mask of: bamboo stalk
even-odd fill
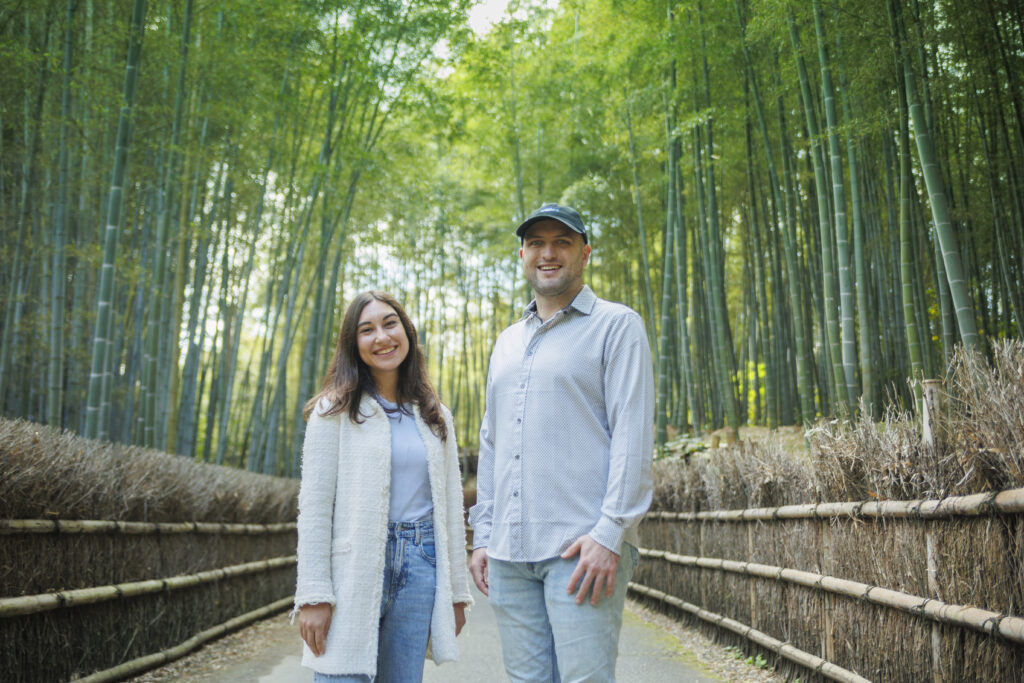
[[[238,524],[194,522],[166,523],[131,522],[108,520],[86,520],[0,519],[0,535],[40,533],[77,534],[104,533],[145,534],[157,533],[165,534],[188,533],[258,535],[290,532],[296,529],[296,523],[280,523],[267,525],[257,524]]]
[[[137,658],[108,669],[94,673],[84,678],[73,679],[81,683],[97,683],[121,680],[180,658],[204,644],[258,620],[292,607],[293,596],[288,596],[263,607],[239,616],[197,634],[176,646],[152,654]]]
[[[823,519],[841,517],[938,519],[959,516],[976,516],[996,514],[1018,514],[1024,512],[1024,487],[996,492],[982,493],[931,500],[845,502],[793,505],[769,508],[691,512],[654,511],[646,514],[645,519],[687,522],[702,521],[724,521],[728,522],[767,521],[782,519]]]
[[[714,558],[687,556],[661,551],[652,551],[640,548],[639,553],[644,557],[664,560],[677,565],[713,569],[769,579],[779,580],[813,589],[866,601],[877,605],[896,609],[934,621],[965,627],[991,635],[996,635],[1024,645],[1024,617],[1007,615],[997,612],[974,607],[946,603],[940,600],[922,597],[880,587],[810,572],[767,565]]]
[[[293,565],[297,558],[293,555],[231,566],[189,575],[104,586],[9,598],[0,598],[0,617],[11,617],[42,612],[59,608],[91,604],[122,598],[180,589]]]
[[[794,647],[740,622],[709,611],[658,590],[640,584],[629,582],[629,589],[646,596],[664,602],[706,621],[727,629],[787,659],[818,673],[832,680],[848,683],[869,683],[869,679],[865,679],[857,674],[812,654]]]

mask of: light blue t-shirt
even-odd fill
[[[408,522],[422,520],[432,515],[432,502],[427,463],[426,447],[416,425],[411,408],[405,404],[400,411],[396,404],[377,395],[377,400],[384,409],[390,421],[391,435],[391,477],[389,511],[389,522]]]

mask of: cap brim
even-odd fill
[[[561,223],[563,222],[551,216],[532,216],[519,225],[519,226],[516,230],[516,235],[521,238],[523,237],[525,232],[532,224],[545,219],[556,220]]]
[[[583,237],[586,243],[587,237],[586,233],[581,231],[575,227],[555,216],[547,215],[541,215],[539,216],[533,216],[525,220],[516,230],[516,235],[522,240],[526,231],[531,225],[542,220],[553,220],[558,222]]]

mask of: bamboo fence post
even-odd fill
[[[834,608],[832,595],[827,592],[823,594],[822,645],[822,657],[827,661],[834,661],[834,621],[832,612]],[[828,576],[832,576],[832,544],[830,522],[826,517],[820,520],[820,528],[819,545],[821,561],[821,574]]]
[[[700,601],[700,606],[705,609],[707,608],[707,601],[705,581],[703,572],[698,572],[698,581]],[[705,527],[709,522],[705,520],[701,520],[699,524],[699,539],[698,544],[700,557],[705,557]]]
[[[754,628],[758,628],[758,610],[756,589],[754,580],[751,578],[747,581],[749,589],[750,609],[750,623]],[[747,521],[746,524],[747,548],[747,560],[752,562],[754,554],[753,529],[754,522]]]
[[[934,431],[941,407],[940,402],[941,398],[940,394],[941,380],[927,379],[922,381],[923,392],[922,407],[922,440],[930,449],[934,449]]]
[[[938,600],[942,600],[937,577],[938,570],[937,565],[937,544],[934,531],[930,528],[926,532],[927,575],[928,589],[930,594]],[[931,641],[932,675],[933,683],[944,683],[944,677],[942,673],[942,644],[941,629],[938,623],[933,622],[931,626]]]
[[[923,391],[922,406],[922,441],[933,458],[935,454],[934,434],[940,411],[940,393],[941,381],[933,379],[927,379],[922,382]],[[926,531],[927,578],[929,594],[936,599],[941,600],[937,576],[937,544],[934,529],[929,526]],[[941,629],[939,623],[932,623],[931,632],[932,683],[944,683],[942,672],[942,646]]]

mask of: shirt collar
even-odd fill
[[[596,296],[588,285],[584,284],[582,288],[573,300],[563,310],[573,308],[585,315],[590,315],[597,300]],[[537,309],[536,298],[525,307],[521,320],[524,320],[537,315]]]
[[[397,415],[399,416],[403,414],[408,415],[412,414],[409,407],[409,404],[404,404],[400,406],[396,403],[388,400],[377,394],[373,394],[373,397],[382,409],[386,415],[393,418]]]

